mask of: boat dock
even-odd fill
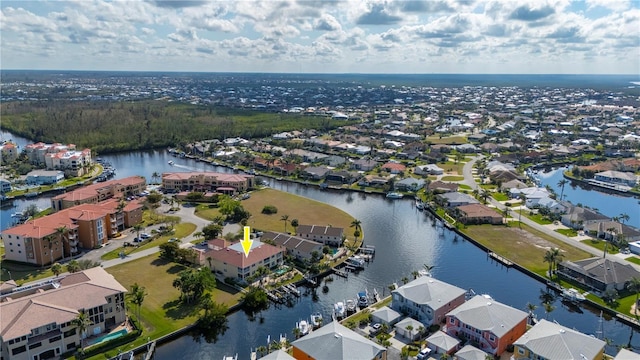
[[[513,262],[493,252],[489,252],[488,254],[491,258],[508,267],[509,267],[513,266]]]
[[[345,278],[348,278],[348,273],[347,271],[343,271],[336,268],[333,268],[333,273],[337,275],[338,276]],[[349,266],[345,267],[348,268],[349,268]]]

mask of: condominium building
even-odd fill
[[[81,338],[98,336],[126,322],[125,295],[126,289],[100,266],[80,272],[66,275],[52,280],[20,287],[5,288],[0,296],[0,350],[1,360],[35,360],[60,358],[62,354],[81,347]],[[81,312],[87,314],[91,323],[85,333],[80,333],[72,322]]]
[[[140,176],[132,176],[126,178],[97,183],[77,189],[73,191],[58,195],[52,198],[51,203],[53,210],[57,211],[77,205],[90,203],[95,204],[101,201],[112,198],[120,198],[140,194],[146,189],[146,182],[144,178]]]
[[[177,172],[173,173],[162,173],[162,188],[169,192],[192,191],[208,192],[213,191],[228,194],[233,194],[246,191],[254,186],[255,177],[251,175],[210,172]]]
[[[5,259],[38,265],[50,264],[64,257],[71,256],[77,254],[80,248],[91,249],[101,246],[124,229],[139,223],[142,219],[142,205],[136,201],[121,203],[114,198],[98,204],[84,204],[60,211],[47,216],[31,220],[23,224],[3,230],[1,235],[5,248]]]

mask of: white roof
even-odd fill
[[[477,295],[447,314],[447,316],[452,316],[456,318],[464,324],[470,325],[474,328],[485,331],[490,331],[500,338],[522,321],[526,319],[528,315],[527,313],[496,301],[481,295]]]
[[[549,359],[565,359],[570,360],[595,359],[598,354],[602,351],[605,345],[604,341],[598,339],[549,321],[542,319],[533,327],[518,339],[514,344],[526,349],[539,356]]]
[[[398,294],[404,298],[416,304],[423,304],[427,305],[432,309],[436,310],[446,305],[455,299],[466,293],[466,291],[453,285],[443,282],[432,277],[424,276],[416,279],[400,287],[392,292]]]

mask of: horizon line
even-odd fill
[[[184,70],[114,70],[96,69],[92,70],[82,69],[0,69],[0,72],[9,71],[57,72],[113,72],[136,73],[183,73],[206,74],[256,74],[279,75],[387,75],[396,75],[400,76],[417,75],[477,75],[496,76],[494,75],[510,76],[514,75],[521,76],[556,76],[560,75],[565,76],[636,76],[640,78],[640,73],[448,73],[444,72],[440,73],[436,72],[432,73],[374,73],[342,72],[325,72],[321,73],[307,72],[269,72],[247,71],[206,71]]]

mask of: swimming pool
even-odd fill
[[[128,330],[126,329],[122,329],[116,332],[112,333],[111,333],[97,339],[93,344],[97,344],[103,342],[109,341],[120,337],[126,334],[127,334]]]

